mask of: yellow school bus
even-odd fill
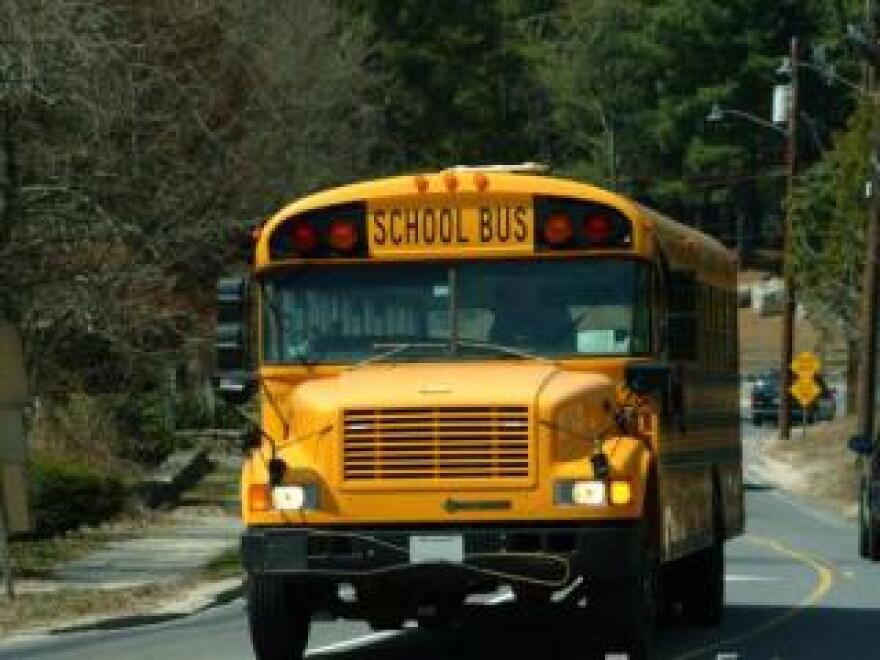
[[[251,277],[220,280],[218,307],[218,391],[238,404],[258,394],[258,410],[241,479],[242,555],[248,578],[248,612],[253,644],[259,660],[301,657],[307,642],[310,620],[319,615],[365,619],[376,629],[392,628],[414,619],[427,626],[456,620],[469,597],[505,588],[517,607],[536,607],[552,601],[600,620],[603,648],[649,658],[655,622],[665,610],[681,612],[706,625],[719,623],[724,604],[723,543],[744,530],[739,414],[735,258],[717,241],[617,194],[582,183],[493,167],[463,168],[363,182],[313,194],[283,207],[257,232]]]

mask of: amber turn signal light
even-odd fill
[[[612,480],[610,486],[610,501],[612,505],[622,506],[629,504],[632,498],[632,489],[630,483],[624,480]]]
[[[270,487],[266,484],[251,484],[248,489],[248,506],[250,511],[260,512],[269,511],[272,505],[272,497]]]

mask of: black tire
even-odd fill
[[[725,601],[724,549],[725,529],[724,506],[717,477],[713,481],[712,516],[713,524],[711,545],[681,560],[681,567],[678,577],[680,581],[682,611],[684,615],[698,625],[712,627],[719,626],[723,618]]]
[[[420,629],[435,631],[447,630],[456,624],[461,613],[466,596],[462,595],[455,595],[448,597],[439,599],[435,604],[436,610],[434,614],[426,616],[420,616],[416,618]]]
[[[880,524],[873,517],[870,508],[869,481],[863,477],[860,481],[859,498],[859,535],[860,555],[864,558],[873,561],[880,561]]]
[[[601,580],[594,586],[590,610],[599,620],[600,641],[604,654],[617,653],[625,654],[629,660],[649,660],[654,657],[654,648],[658,619],[658,568],[655,561],[648,561],[641,574],[621,578]]]
[[[281,578],[265,577],[251,577],[248,582],[247,596],[248,618],[253,649],[257,660],[302,660],[308,640],[311,615],[304,594],[298,593],[292,585]]]
[[[724,567],[724,547],[722,539],[717,536],[712,545],[683,560],[682,569],[679,577],[682,581],[683,590],[682,597],[682,612],[691,620],[701,626],[712,627],[720,625],[723,617],[725,596]]]
[[[859,506],[858,510],[859,530],[859,548],[860,556],[866,559],[870,558],[871,545],[870,530],[869,509],[867,500],[868,492],[865,479],[863,477],[860,481],[859,492]]]
[[[384,631],[402,629],[404,622],[404,617],[397,615],[373,615],[366,620],[372,630],[379,632]]]

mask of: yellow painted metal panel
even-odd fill
[[[532,197],[527,195],[492,196],[467,194],[463,195],[420,195],[370,200],[367,209],[367,230],[370,255],[374,257],[429,256],[444,257],[470,255],[511,255],[532,253],[534,244],[534,213]]]

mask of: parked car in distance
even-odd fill
[[[773,424],[777,423],[779,417],[781,374],[777,371],[758,374],[753,382],[749,398],[751,422],[755,425],[760,425],[765,422]],[[829,388],[823,376],[819,373],[815,378],[821,392],[811,405],[804,409],[796,399],[789,394],[791,415],[792,421],[801,421],[806,418],[807,423],[819,421],[832,421],[836,416],[836,392],[833,388]]]

